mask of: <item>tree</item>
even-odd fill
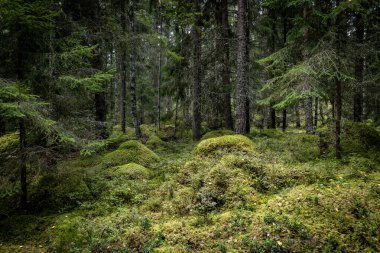
[[[201,25],[200,0],[193,0],[193,11],[195,19],[194,23],[192,27],[193,50],[192,61],[193,59],[192,65],[193,83],[192,87],[193,105],[193,115],[192,128],[193,140],[199,140],[201,137],[201,99],[202,101],[201,92],[201,78],[202,72],[201,74],[202,69],[201,62]]]
[[[241,134],[245,134],[247,131],[247,108],[248,80],[248,49],[247,45],[248,41],[247,34],[247,0],[238,0],[238,22],[237,26],[238,32],[238,41],[237,64],[237,73],[236,96],[236,118],[235,129],[236,133]]]

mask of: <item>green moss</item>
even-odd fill
[[[224,136],[213,138],[202,141],[198,144],[194,150],[194,154],[201,156],[217,156],[218,153],[229,153],[234,152],[251,154],[255,154],[255,148],[251,140],[245,136],[239,135],[227,135]]]
[[[19,142],[19,134],[18,132],[14,132],[1,136],[0,137],[0,154],[1,154],[12,148],[18,147],[17,146]]]
[[[159,161],[159,158],[154,152],[138,141],[131,140],[125,142],[120,145],[118,149],[105,155],[102,162],[105,167],[110,167],[117,166],[129,163],[136,163],[146,167],[150,166],[154,163]]]
[[[149,175],[149,170],[143,166],[135,163],[127,163],[129,164],[122,165],[112,169],[109,173],[112,177],[116,177],[118,178],[120,177],[131,180],[138,179],[147,179]]]
[[[207,132],[205,135],[204,134],[201,140],[204,140],[217,137],[228,135],[234,135],[235,133],[234,131],[230,130],[217,130],[213,131]]]
[[[31,188],[31,198],[32,208],[39,210],[43,209],[44,210],[48,208],[55,210],[63,208],[69,208],[74,207],[78,205],[82,202],[91,199],[92,197],[91,193],[87,185],[83,179],[83,175],[73,173],[63,172],[56,172],[58,173],[53,173],[43,176],[34,187]]]

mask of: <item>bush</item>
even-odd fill
[[[213,131],[207,132],[205,135],[204,134],[201,140],[204,140],[212,138],[219,137],[227,135],[234,135],[235,133],[234,131],[230,130],[217,130]]]
[[[224,136],[213,138],[201,141],[196,147],[194,151],[195,154],[201,156],[215,156],[226,153],[236,152],[246,154],[255,154],[255,148],[251,140],[245,136],[239,135],[227,135]]]
[[[129,163],[136,163],[146,167],[150,166],[154,163],[159,161],[159,158],[154,152],[138,141],[134,140],[130,140],[121,144],[118,149],[110,153],[106,154],[103,158],[103,165],[106,167],[110,167],[117,166]]]
[[[86,156],[88,157],[93,155],[98,154],[107,150],[108,146],[110,145],[110,141],[108,140],[98,140],[90,142],[83,147],[80,152],[81,157],[82,156]]]

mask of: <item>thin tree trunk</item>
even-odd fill
[[[318,112],[319,98],[317,97],[315,98],[314,113],[314,124],[315,130],[318,126]]]
[[[312,97],[307,97],[305,100],[305,119],[306,133],[308,134],[312,134],[314,133],[313,122],[313,118],[312,101]]]
[[[159,48],[158,66],[157,85],[157,125],[159,131],[161,128],[161,84],[161,78],[162,58],[161,45],[160,43]],[[162,24],[161,7],[161,3],[160,1],[159,12],[159,24],[158,31],[159,35],[162,35]]]
[[[26,153],[25,149],[26,145],[26,134],[25,123],[23,119],[20,119],[19,124],[19,141],[20,147],[19,145],[20,151],[20,174],[21,192],[20,201],[21,209],[23,210],[27,210],[27,178],[26,157]]]
[[[276,129],[276,112],[274,108],[273,109],[273,105],[270,105],[270,124],[268,128],[272,129]]]
[[[340,80],[336,80],[336,100],[335,98],[336,104],[336,124],[335,143],[335,148],[336,158],[340,159],[341,157],[341,147],[340,143],[341,127],[342,104],[342,99],[341,95],[342,93],[341,82]]]
[[[342,81],[338,78],[336,78],[335,83],[335,92],[336,114],[336,120],[335,143],[335,148],[336,158],[339,159],[342,157],[341,150],[341,146],[340,142],[341,138],[341,128],[342,106]],[[336,21],[337,35],[336,40],[336,48],[338,55],[341,54],[342,49],[343,45],[344,35],[345,31],[342,24],[341,24],[343,17],[343,13],[339,13],[337,18]],[[337,6],[339,6],[340,2],[341,1],[337,0]]]
[[[142,139],[142,134],[141,132],[139,119],[137,109],[137,105],[136,82],[136,74],[137,70],[136,65],[136,49],[133,47],[136,47],[135,29],[134,10],[134,2],[135,1],[131,0],[129,4],[128,14],[129,18],[130,32],[130,37],[132,40],[132,49],[130,53],[130,74],[129,87],[131,99],[131,111],[132,119],[135,130],[135,134],[138,139]]]
[[[173,138],[176,138],[177,128],[178,115],[179,99],[180,95],[179,97],[179,90],[177,93],[176,104],[175,108],[175,112],[174,127]]]
[[[285,109],[283,110],[282,125],[282,130],[285,131],[287,127],[287,110]]]
[[[355,60],[355,75],[357,83],[356,84],[354,98],[354,117],[353,117],[355,122],[361,122],[363,119],[363,88],[362,84],[363,80],[364,65],[364,61],[363,57],[359,56],[357,56]],[[364,38],[364,23],[363,18],[361,14],[357,14],[355,18],[356,36],[357,43],[361,46],[363,44]],[[361,50],[359,49],[358,51],[360,55]]]
[[[248,41],[247,36],[247,0],[238,0],[238,22],[237,26],[238,30],[238,41],[237,64],[237,76],[236,99],[236,118],[235,129],[236,133],[241,134],[245,134],[247,131],[247,112],[248,88],[248,58],[247,45]]]
[[[201,21],[199,16],[198,16],[195,23],[192,28],[193,46],[193,88],[192,86],[193,92],[192,91],[193,100],[193,113],[192,128],[193,140],[199,140],[201,137],[201,77]],[[193,0],[193,9],[194,13],[200,13],[200,4],[199,0]]]

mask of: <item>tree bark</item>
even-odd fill
[[[127,100],[126,95],[127,97],[126,70],[126,63],[127,59],[126,50],[126,46],[124,42],[122,42],[119,50],[121,51],[120,67],[121,95],[121,128],[123,133],[127,132],[126,131],[126,104]],[[121,3],[121,19],[120,17],[123,34],[125,36],[127,33],[126,21],[125,0],[123,0],[119,3]]]
[[[355,75],[357,83],[356,84],[354,98],[354,115],[353,117],[355,122],[361,122],[363,119],[363,88],[362,84],[363,80],[364,64],[364,59],[360,55],[356,57],[355,62]],[[363,18],[361,14],[357,14],[355,18],[356,36],[357,43],[360,47],[363,43],[364,39],[364,22]],[[360,54],[361,51],[359,47],[357,53]]]
[[[268,128],[272,129],[276,129],[276,112],[274,108],[273,109],[273,105],[270,105],[270,123]]]
[[[162,129],[161,128],[161,121],[160,123],[161,117],[161,76],[162,60],[161,43],[159,46],[158,69],[157,78],[157,123],[158,130]],[[158,9],[159,15],[159,21],[157,26],[159,35],[161,36],[162,34],[162,24],[161,5],[161,1],[159,4],[159,11]]]
[[[201,77],[201,64],[202,66],[201,59],[201,19],[197,15],[195,23],[192,28],[193,48],[193,54],[192,56],[193,60],[193,64],[192,68],[193,72],[193,83],[192,87],[193,105],[193,109],[192,130],[193,140],[199,140],[201,137]],[[199,0],[193,0],[193,13],[200,13],[200,4]]]
[[[342,156],[341,151],[341,146],[340,142],[341,138],[341,128],[342,106],[342,82],[339,78],[335,78],[335,94],[336,120],[335,143],[335,148],[336,158],[340,160]],[[343,13],[339,13],[336,22],[337,35],[336,40],[336,50],[338,55],[340,55],[342,50],[344,37],[345,37],[345,29],[343,28],[343,24],[341,24],[343,17]],[[337,6],[339,6],[340,2],[341,1],[337,0]]]
[[[313,116],[312,101],[312,97],[307,97],[305,100],[305,119],[306,133],[308,134],[312,134],[314,133],[313,122]]]
[[[237,64],[237,76],[236,99],[236,116],[235,129],[236,133],[241,134],[245,134],[247,131],[247,112],[248,88],[248,61],[247,42],[248,44],[247,35],[247,0],[238,0],[238,22],[237,26],[238,30],[238,41]]]
[[[130,37],[132,40],[132,49],[130,53],[130,74],[129,87],[131,99],[131,111],[132,119],[135,131],[135,134],[138,139],[142,139],[142,135],[140,127],[140,123],[137,110],[137,105],[136,82],[136,74],[137,70],[136,65],[136,43],[135,30],[134,7],[134,2],[135,1],[131,0],[129,4],[128,14],[129,18],[130,32]]]
[[[215,17],[219,31],[218,35],[217,44],[217,57],[222,66],[220,75],[222,76],[223,98],[223,108],[224,124],[224,128],[232,130],[233,128],[233,123],[231,105],[231,85],[230,76],[231,72],[230,67],[230,29],[228,17],[228,0],[217,0],[215,4],[216,6]]]
[[[285,131],[287,127],[287,110],[285,109],[281,112],[283,112],[282,123],[282,130]]]

